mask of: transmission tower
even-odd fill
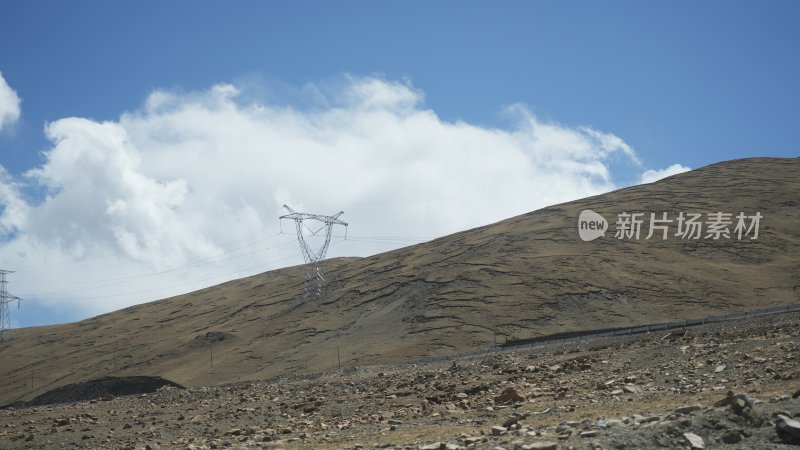
[[[294,220],[298,238],[306,266],[306,277],[304,287],[305,296],[313,295],[318,296],[322,294],[325,280],[322,271],[322,266],[331,238],[333,225],[344,225],[346,234],[348,224],[338,219],[344,212],[340,212],[332,216],[327,216],[315,214],[300,213],[295,211],[287,205],[282,205],[291,213],[279,217],[280,220],[287,219]],[[312,236],[319,236],[324,229],[324,242],[317,250],[313,250],[305,238],[305,230]],[[307,222],[315,222],[317,228],[309,227]]]
[[[6,275],[15,272],[8,270],[0,269],[0,342],[6,341],[10,336],[10,315],[8,307],[8,304],[16,300],[19,308],[20,298],[9,294],[7,290],[7,284]]]

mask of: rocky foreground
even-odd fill
[[[279,448],[568,449],[723,448],[762,449],[800,448],[800,313],[789,313],[673,331],[568,343],[555,343],[529,348],[467,356],[444,362],[388,366],[190,389],[165,387],[151,394],[99,399],[75,403],[0,411],[0,448],[81,448],[154,449]]]

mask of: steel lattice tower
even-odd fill
[[[291,213],[278,218],[294,220],[298,238],[306,266],[306,278],[304,286],[305,296],[313,295],[318,296],[322,294],[325,281],[322,270],[322,266],[331,238],[333,225],[344,225],[346,231],[349,224],[338,219],[344,212],[340,212],[332,216],[328,216],[296,212],[287,205],[282,205]],[[303,230],[307,230],[313,237],[324,230],[324,242],[317,250],[313,250],[305,238]],[[312,221],[322,224],[319,228],[315,229],[310,228],[303,222]]]
[[[6,341],[9,337],[10,331],[10,316],[8,304],[16,300],[19,308],[20,298],[9,294],[7,290],[7,284],[6,275],[15,272],[13,271],[0,269],[0,342]]]

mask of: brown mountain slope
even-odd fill
[[[302,300],[302,267],[283,269],[227,283],[185,295],[140,305],[75,323],[18,330],[13,341],[0,345],[0,404],[29,398],[59,385],[106,375],[158,375],[188,386],[337,367],[337,345],[345,367],[472,350],[493,345],[493,330],[506,338],[521,338],[566,331],[662,322],[800,302],[800,159],[753,158],[716,164],[651,184],[638,186],[551,207],[425,243],[369,257],[331,260],[327,266],[328,289],[324,297]],[[667,213],[674,220],[680,212],[720,212],[762,214],[758,239],[684,240],[677,237],[645,240],[649,224],[645,223],[640,240],[614,239],[614,221],[621,212]],[[606,236],[590,242],[581,241],[577,232],[577,217],[584,208],[600,212],[611,224]],[[212,368],[209,342],[214,340]]]

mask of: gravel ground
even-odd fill
[[[164,387],[151,394],[114,397],[79,402],[0,411],[0,449],[85,448],[148,449],[265,448],[588,449],[709,448],[768,449],[800,448],[800,313],[789,313],[682,330],[522,348],[442,362],[371,367],[343,372],[327,372],[192,389]]]

